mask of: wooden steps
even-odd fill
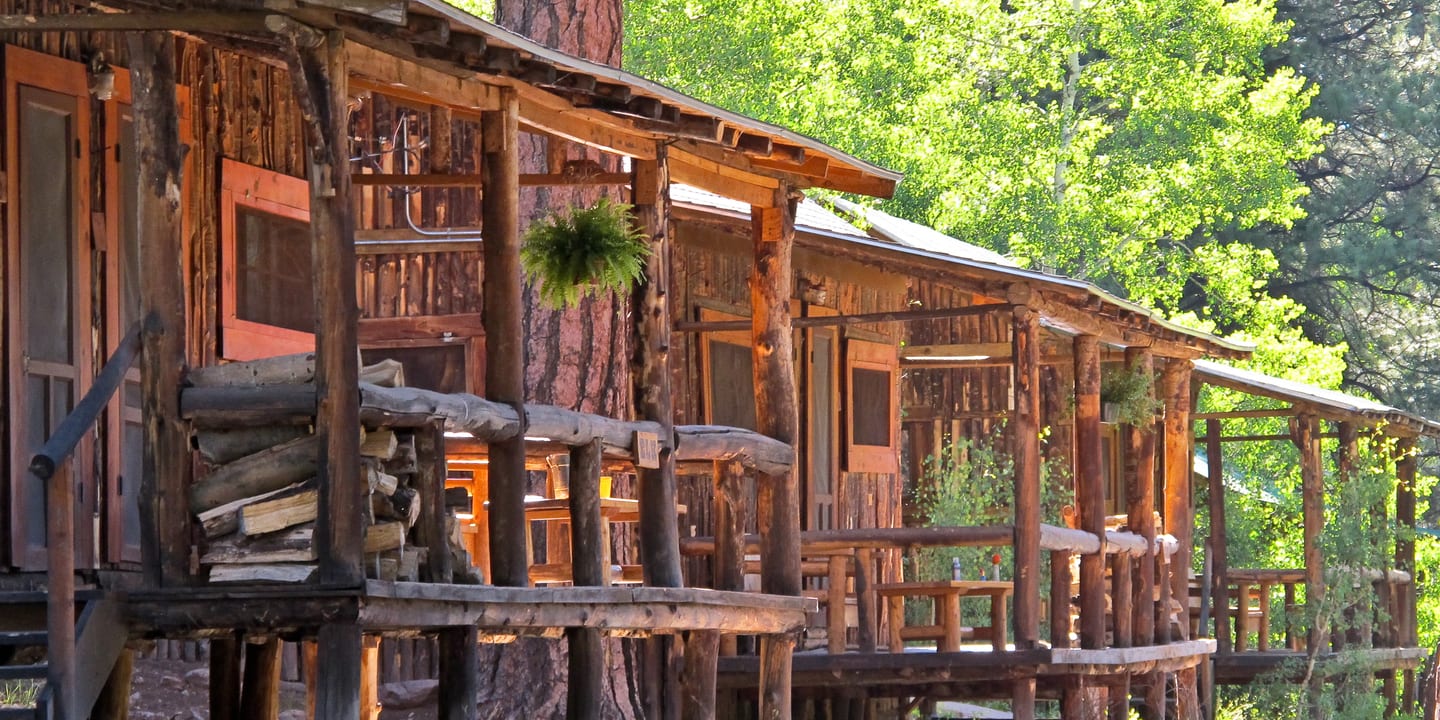
[[[44,663],[21,665],[8,665],[0,666],[0,681],[7,680],[38,679],[47,678],[48,666]]]

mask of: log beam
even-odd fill
[[[843,315],[795,317],[791,319],[792,327],[797,328],[839,327],[896,322],[910,322],[941,319],[952,319],[989,316],[994,313],[1014,312],[1016,305],[1005,303],[988,303],[961,307],[849,314]],[[743,320],[715,320],[711,321],[688,321],[674,323],[675,332],[721,332],[744,331],[751,329],[751,322]]]
[[[188,561],[190,538],[186,492],[189,464],[185,431],[180,421],[177,392],[185,364],[185,314],[184,285],[176,258],[182,256],[180,206],[183,160],[179,139],[174,39],[169,33],[153,32],[128,36],[137,147],[138,203],[135,213],[141,263],[152,270],[141,285],[142,348],[141,359],[142,419],[145,436],[139,498],[146,542],[142,544],[147,579],[154,585],[177,586],[189,583]]]
[[[482,220],[486,241],[483,246],[484,277],[482,284],[486,341],[486,391],[488,399],[513,406],[521,428],[526,424],[524,373],[523,285],[519,261],[518,126],[519,104],[514,90],[507,88],[501,92],[500,109],[481,114],[484,185],[482,196]],[[524,501],[526,479],[524,439],[518,436],[490,442],[489,484],[491,569],[495,585],[522,587],[528,585],[528,566],[524,543],[513,542],[525,534]]]

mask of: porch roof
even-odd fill
[[[1325,389],[1215,362],[1196,361],[1194,373],[1197,379],[1210,384],[1225,387],[1249,394],[1292,403],[1298,408],[1310,409],[1323,417],[1335,420],[1360,420],[1366,425],[1383,424],[1399,430],[1398,434],[1440,437],[1440,422],[1372,400],[1338,391]]]

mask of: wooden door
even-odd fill
[[[7,339],[5,355],[9,379],[10,421],[10,563],[24,569],[39,570],[45,568],[45,486],[26,471],[29,461],[86,390],[91,376],[90,254],[88,212],[89,103],[83,67],[7,47],[8,162],[7,276]],[[93,567],[97,502],[94,479],[93,444],[86,440],[76,451],[69,476],[75,484],[76,567]]]

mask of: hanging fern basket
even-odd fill
[[[630,206],[601,198],[592,206],[553,214],[532,224],[526,233],[520,253],[522,266],[529,281],[537,284],[540,297],[545,304],[557,310],[578,305],[581,297],[609,292],[626,293],[642,278],[650,252],[649,240],[631,223]]]

